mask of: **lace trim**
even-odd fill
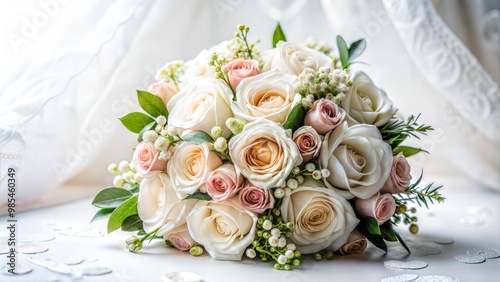
[[[434,9],[429,1],[393,0],[382,0],[391,21],[412,59],[423,75],[438,91],[442,92],[464,119],[468,120],[478,128],[481,133],[494,140],[500,140],[500,107],[499,103],[500,98],[499,87],[467,48],[444,23]]]

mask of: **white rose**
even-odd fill
[[[381,126],[388,122],[393,116],[397,110],[393,105],[392,101],[388,98],[384,91],[375,86],[367,75],[361,71],[354,74],[353,83],[340,106],[346,110],[347,114],[346,119],[350,127],[351,126],[360,123],[372,124],[376,126]]]
[[[274,69],[280,70],[279,71],[293,74],[297,76],[306,68],[317,70],[321,67],[332,67],[332,59],[323,53],[313,49],[304,46],[300,44],[280,41],[276,46],[276,48],[262,55],[265,60],[262,72]]]
[[[210,172],[223,164],[218,155],[210,150],[206,142],[198,145],[191,144],[187,142],[183,142],[177,149],[176,151],[169,161],[167,169],[172,180],[172,184],[175,190],[176,191],[181,194],[191,194],[200,189],[201,192],[206,192],[205,183]]]
[[[295,105],[300,102],[300,94],[295,93],[294,85],[296,77],[292,75],[278,72],[275,70],[264,73],[248,78],[242,80],[236,90],[236,101],[233,101],[231,107],[235,116],[240,118],[248,122],[251,122],[261,118],[265,118],[282,124],[286,121],[289,113]]]
[[[172,186],[171,180],[168,175],[161,173],[154,173],[149,177],[142,180],[140,184],[137,207],[139,217],[143,220],[143,227],[146,232],[150,232],[163,225],[171,208],[177,204],[181,200]]]
[[[173,232],[178,232],[180,227],[186,224],[186,219],[192,210],[195,205],[197,204],[198,200],[194,199],[188,199],[186,200],[182,199],[176,203],[168,206],[168,211],[163,220],[163,224],[157,233],[158,236],[162,236],[167,237]]]
[[[168,125],[177,127],[182,129],[201,130],[209,133],[214,126],[218,126],[222,128],[224,137],[229,137],[231,133],[225,124],[225,121],[233,116],[230,104],[233,96],[230,89],[226,86],[215,80],[207,79],[198,79],[187,85],[167,103],[167,107],[169,111]]]
[[[217,54],[219,58],[225,58],[229,60],[234,56],[234,53],[227,48],[230,42],[231,41],[224,41],[214,46],[207,50],[203,50],[192,60],[190,60],[185,63],[186,69],[183,76],[181,77],[181,81],[185,84],[192,82],[194,80],[201,78],[209,78],[214,79],[216,78],[213,66],[208,65],[208,63],[211,59],[213,53]]]
[[[377,193],[384,184],[391,170],[392,160],[392,150],[390,145],[383,141],[380,133],[374,125],[361,124],[348,127],[346,121],[334,130],[326,135],[320,151],[319,160],[322,168],[330,170],[330,175],[325,178],[325,184],[330,188],[335,190],[344,197],[348,199],[355,197],[366,199]]]
[[[336,251],[346,242],[350,234],[359,222],[350,204],[341,196],[331,189],[318,187],[300,186],[298,188],[291,190],[291,194],[284,196],[281,208],[281,213],[285,222],[291,221],[294,225],[294,229],[291,238],[298,250],[305,254],[314,253],[327,248]]]
[[[271,121],[265,119],[261,119],[246,125],[241,133],[233,137],[229,142],[229,153],[236,169],[254,185],[261,188],[268,189],[281,186],[286,182],[286,178],[290,173],[293,168],[301,164],[302,160],[298,147],[291,138],[291,131],[287,131],[281,126]]]
[[[222,260],[241,260],[242,256],[245,251],[246,247],[252,243],[255,235],[257,216],[253,213],[245,210],[237,200],[233,198],[221,202],[199,201],[187,219],[189,231],[194,240],[203,245],[212,258]]]

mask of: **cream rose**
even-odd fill
[[[147,142],[143,141],[138,144],[133,155],[133,162],[139,175],[143,177],[148,176],[151,172],[165,171],[167,167],[167,162],[159,159],[160,152],[155,148],[154,144]]]
[[[199,189],[202,192],[206,192],[205,183],[210,172],[214,170],[223,164],[218,155],[210,150],[207,143],[196,145],[185,142],[183,142],[178,148],[168,163],[168,172],[172,180],[173,187],[178,193],[185,194],[191,194],[195,192]]]
[[[305,68],[309,68],[317,70],[321,67],[332,67],[332,59],[323,53],[313,49],[311,49],[300,44],[280,41],[276,46],[276,48],[272,50],[267,54],[262,54],[265,59],[263,68],[263,72],[275,69],[298,76]]]
[[[238,173],[232,164],[225,164],[212,171],[209,175],[206,182],[206,189],[207,193],[211,196],[214,201],[219,202],[225,200],[234,196],[240,189],[243,185],[244,181],[243,177]]]
[[[302,158],[296,144],[292,141],[291,132],[285,131],[283,127],[271,121],[265,119],[261,119],[246,125],[241,133],[230,139],[228,147],[230,155],[236,169],[253,184],[259,187],[266,189],[282,186],[293,168],[301,164]]]
[[[169,233],[163,236],[164,240],[168,240],[176,249],[183,251],[189,251],[191,247],[193,247],[196,243],[192,237],[191,236],[187,227],[187,223],[182,225],[173,230]]]
[[[292,190],[290,195],[285,194],[281,207],[281,213],[284,221],[288,222],[291,221],[294,225],[294,230],[291,239],[295,244],[298,250],[306,254],[317,252],[326,248],[336,251],[346,242],[350,234],[358,224],[359,220],[357,219],[351,206],[344,198],[331,189],[318,187],[304,186],[300,186]]]
[[[335,190],[344,197],[348,199],[355,197],[366,199],[378,192],[382,187],[387,179],[391,169],[392,159],[392,149],[387,143],[383,141],[380,133],[376,127],[372,125],[361,124],[348,127],[347,122],[344,123],[325,136],[319,156],[319,161],[322,167],[329,170],[330,174],[325,180],[325,184],[330,188]]]
[[[283,124],[286,120],[291,109],[300,102],[300,94],[295,93],[294,86],[296,78],[295,76],[278,72],[273,70],[268,72],[257,75],[246,79],[242,81],[236,90],[236,101],[232,102],[231,107],[235,116],[249,122],[264,118]]]
[[[237,199],[233,198],[221,202],[199,201],[187,219],[187,222],[190,233],[194,240],[203,245],[212,258],[222,260],[241,260],[243,254],[247,246],[252,243],[255,235],[257,216],[253,213],[245,210],[241,205]]]
[[[153,94],[159,97],[165,104],[166,105],[173,96],[178,93],[178,90],[175,85],[171,82],[168,82],[160,81],[150,85],[147,90],[148,91]]]
[[[361,123],[372,124],[376,126],[381,126],[388,122],[393,116],[397,110],[393,105],[392,101],[388,98],[384,91],[375,86],[367,75],[362,72],[357,72],[353,78],[353,83],[346,94],[345,98],[340,105],[347,113],[346,121],[348,121],[349,126]]]
[[[303,163],[306,163],[318,155],[321,147],[321,138],[314,128],[310,126],[302,126],[293,133],[293,140],[296,144],[303,159]]]
[[[243,79],[251,77],[256,75],[260,73],[259,68],[259,61],[255,60],[236,59],[223,66],[223,70],[227,70],[230,83],[233,89],[236,89],[237,87]]]
[[[181,200],[172,186],[171,180],[168,175],[161,173],[156,173],[142,180],[140,184],[137,207],[138,214],[143,222],[143,227],[146,232],[150,232],[164,225],[167,217],[171,209],[178,204]]]
[[[231,109],[232,94],[230,89],[226,86],[215,80],[207,79],[198,79],[183,87],[181,91],[171,99],[167,105],[169,111],[168,124],[185,130],[201,130],[209,133],[214,126],[219,126],[222,128],[224,137],[229,137],[231,132],[225,124],[225,120],[234,116]]]
[[[371,197],[367,199],[356,199],[355,203],[355,207],[359,214],[363,216],[372,217],[376,219],[379,225],[380,225],[389,220],[392,216],[396,210],[396,206],[394,198],[389,194],[383,194],[377,193]]]
[[[320,99],[315,102],[312,108],[306,115],[304,119],[304,124],[312,127],[320,134],[325,134],[332,130],[340,124],[341,124],[344,119],[346,114],[345,110],[341,109],[336,103],[330,100],[324,99]]]
[[[340,253],[344,255],[351,254],[360,254],[366,249],[367,245],[367,241],[365,237],[358,231],[357,230],[353,230],[349,236],[348,240],[347,241],[339,250]]]
[[[408,162],[402,153],[400,153],[392,158],[393,160],[390,174],[386,182],[380,191],[382,193],[389,193],[394,194],[403,193],[410,184],[412,178],[410,172],[411,168]]]

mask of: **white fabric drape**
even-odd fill
[[[30,7],[17,14],[4,32],[10,36],[2,45],[1,57],[9,64],[0,66],[0,188],[0,203],[6,200],[5,169],[14,166],[18,171],[18,199],[29,200],[37,197],[64,181],[108,184],[112,177],[106,170],[108,163],[130,158],[135,139],[120,124],[117,118],[137,109],[135,89],[144,89],[153,81],[156,70],[170,60],[194,58],[198,52],[233,36],[236,24],[243,23],[251,26],[250,38],[261,39],[260,49],[269,48],[276,20],[280,20],[288,39],[292,41],[304,41],[309,35],[334,45],[336,34],[342,34],[349,42],[362,36],[368,40],[368,49],[360,59],[368,64],[355,66],[369,74],[377,85],[384,89],[404,115],[423,113],[421,121],[432,125],[437,129],[423,140],[423,147],[431,152],[430,156],[416,156],[412,161],[417,175],[424,166],[426,176],[430,178],[466,173],[481,186],[500,190],[500,149],[498,139],[481,129],[498,130],[498,115],[487,116],[478,123],[476,118],[462,115],[447,90],[440,89],[440,81],[429,80],[408,47],[407,42],[386,8],[392,1],[383,2],[362,0],[274,1],[201,0],[175,1],[134,0],[108,2],[98,1],[65,1],[48,0],[39,2],[32,1]],[[27,21],[35,25],[29,38],[15,46],[10,40],[16,34],[22,36],[23,29],[28,30]],[[47,14],[47,23],[40,25],[42,11]],[[498,84],[496,91],[488,94],[494,99],[498,99]],[[421,5],[432,8],[427,2],[417,1]],[[499,60],[497,53],[487,61]],[[498,103],[490,106],[498,111]],[[486,73],[478,63],[481,74]],[[403,1],[402,7],[411,1]],[[439,17],[431,13],[425,16]]]

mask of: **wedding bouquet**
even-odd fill
[[[332,258],[335,252],[345,254],[362,252],[370,241],[377,247],[387,251],[386,241],[399,241],[408,249],[394,228],[399,222],[408,225],[411,233],[418,232],[416,207],[409,207],[410,202],[420,206],[445,200],[433,184],[419,188],[421,177],[413,183],[407,158],[424,150],[402,143],[408,138],[424,134],[433,128],[417,123],[418,117],[411,116],[404,121],[396,115],[397,110],[384,91],[374,85],[370,78],[362,72],[351,72],[350,67],[367,46],[363,38],[348,45],[342,37],[337,36],[337,54],[331,54],[332,48],[313,40],[303,44],[287,42],[280,25],[274,32],[272,50],[260,51],[248,38],[249,27],[240,24],[234,38],[202,52],[193,60],[168,62],[156,75],[156,82],[145,91],[138,91],[138,101],[145,113],[133,112],[120,119],[124,126],[139,136],[132,160],[110,165],[109,170],[117,174],[111,187],[100,192],[92,202],[99,209],[93,220],[108,218],[107,233],[118,230],[138,232],[126,241],[127,247],[132,252],[140,250],[145,240],[159,238],[165,240],[166,245],[198,256],[206,250],[213,259],[241,260],[243,256],[274,262],[274,268],[288,270],[300,264],[301,257],[310,254],[317,259]]]

